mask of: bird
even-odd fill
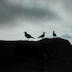
[[[54,30],[53,31],[53,37],[56,37],[57,36]]]
[[[45,36],[45,32],[42,32],[44,33],[40,36],[36,38],[44,38]]]
[[[26,32],[24,32],[25,33],[25,37],[28,38],[26,39],[35,38],[33,37]]]

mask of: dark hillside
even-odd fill
[[[58,63],[72,62],[72,47],[68,40],[66,40],[59,38],[54,38],[50,39],[47,38],[43,39],[39,41],[0,41],[0,53],[1,65],[3,66],[0,66],[4,69],[5,68],[6,70],[10,70],[14,69],[15,71],[17,63],[31,63],[35,65],[36,66],[37,64],[37,67],[40,66],[39,68],[41,68],[43,70],[44,67],[46,66],[46,67],[50,65],[48,64],[53,64],[57,62],[58,60]],[[32,69],[34,67],[33,65]]]

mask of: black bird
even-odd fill
[[[44,38],[45,36],[45,32],[42,32],[44,33],[40,36],[36,38]]]
[[[33,37],[26,32],[24,32],[25,33],[25,37],[28,38],[26,39],[35,38]]]
[[[53,31],[53,36],[56,37],[57,36],[54,30]]]

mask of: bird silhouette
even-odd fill
[[[45,32],[42,32],[44,33],[40,36],[36,38],[44,38],[45,36]]]
[[[53,31],[53,37],[56,37],[57,36],[54,30]]]
[[[35,38],[33,37],[26,32],[24,32],[25,33],[25,37],[28,38],[26,39]]]

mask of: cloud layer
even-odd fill
[[[45,37],[48,37],[48,35],[52,35],[52,30],[55,30],[58,35],[59,36],[64,34],[64,33],[68,35],[65,35],[62,37],[69,39],[70,40],[72,40],[72,39],[69,35],[70,34],[72,33],[72,0],[0,0],[0,29],[1,27],[0,32],[0,39],[9,39],[7,38],[14,39],[12,38],[16,39],[20,38],[22,34],[20,32],[24,31],[28,31],[32,33],[32,35],[36,35],[34,34],[38,32],[40,33],[44,31],[45,31],[49,34]],[[4,34],[6,33],[8,34],[5,38]],[[70,37],[69,38],[65,37],[66,36]],[[12,26],[13,24],[13,28]]]
[[[20,4],[18,3],[17,4],[16,3],[17,1],[15,2],[14,0],[12,1],[12,0],[0,0],[0,21],[1,23],[4,23],[4,22],[10,22],[10,21],[13,21],[15,17],[16,18],[16,17],[24,17],[25,19],[29,20],[29,19],[38,20],[39,19],[40,20],[41,18],[45,18],[45,17],[48,18],[49,20],[56,20],[59,19],[58,15],[55,12],[51,11],[50,9],[42,7],[41,8],[39,7],[41,5],[37,6],[38,4],[37,2],[36,5],[34,5],[34,2],[30,3],[29,6],[22,6],[22,3],[20,2]],[[15,2],[15,4],[13,4]],[[33,6],[31,6],[33,4]],[[14,2],[13,1],[14,1]],[[29,2],[28,3],[29,3]],[[15,5],[16,4],[16,5]],[[30,6],[31,6],[31,7]]]

